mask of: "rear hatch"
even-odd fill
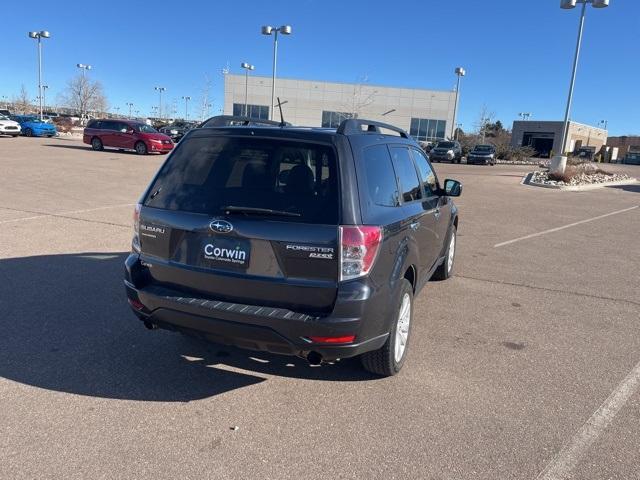
[[[319,313],[331,310],[336,297],[339,265],[338,256],[339,193],[336,154],[331,144],[306,143],[296,140],[257,138],[252,135],[223,136],[218,134],[200,134],[185,139],[163,166],[143,199],[138,228],[142,259],[151,265],[149,278],[151,283],[202,297],[254,305],[281,307],[297,311]]]

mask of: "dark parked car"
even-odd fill
[[[462,149],[460,143],[456,141],[442,141],[437,143],[435,147],[433,147],[429,153],[430,161],[436,162],[449,161],[453,163],[461,163],[462,155]]]
[[[261,125],[206,127],[191,130],[164,163],[135,208],[132,252],[125,261],[125,286],[130,307],[149,329],[165,328],[244,348],[303,357],[313,364],[360,355],[365,369],[381,375],[397,374],[405,360],[413,321],[413,300],[430,278],[445,279],[452,275],[459,213],[450,197],[461,195],[461,185],[453,179],[440,183],[426,155],[407,133],[393,126],[360,119],[344,120],[337,130]]]
[[[170,137],[156,131],[153,127],[138,121],[106,119],[90,120],[83,132],[83,142],[91,145],[94,150],[101,150],[105,147],[111,147],[126,150],[135,150],[138,154],[157,153],[167,153],[173,149],[174,144]]]
[[[164,134],[168,136],[176,143],[181,140],[184,135],[191,129],[194,128],[195,124],[188,122],[175,122],[160,128],[159,132]]]
[[[489,165],[494,166],[496,163],[496,151],[494,145],[477,145],[473,149],[467,156],[467,164],[472,164]]]
[[[623,162],[625,164],[627,164],[640,165],[640,152],[630,152],[625,155]]]

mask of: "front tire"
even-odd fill
[[[32,129],[28,128],[26,128],[24,134],[28,137],[33,137],[33,133]]]
[[[447,249],[446,249],[443,262],[436,270],[433,275],[433,279],[438,280],[445,280],[449,278],[453,275],[453,269],[455,261],[455,257],[457,240],[457,229],[455,225],[452,225],[450,235],[448,239]]]
[[[96,151],[100,151],[104,149],[103,144],[100,138],[96,137],[94,137],[91,142],[92,149]]]
[[[141,141],[138,141],[135,145],[135,150],[137,154],[142,155],[146,155],[147,153],[147,147],[145,143]]]
[[[413,289],[408,280],[402,279],[400,287],[400,294],[394,312],[395,317],[392,323],[390,332],[386,342],[380,349],[366,353],[361,356],[361,361],[364,369],[372,373],[383,376],[392,376],[398,373],[404,364],[407,355],[411,330],[413,311]]]

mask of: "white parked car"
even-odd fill
[[[21,132],[21,127],[19,123],[12,120],[4,115],[0,114],[0,135],[10,135],[14,137],[19,136]]]

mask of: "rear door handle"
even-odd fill
[[[416,229],[417,231],[420,226],[420,222],[419,221],[415,221],[410,224],[410,228],[415,231]]]

